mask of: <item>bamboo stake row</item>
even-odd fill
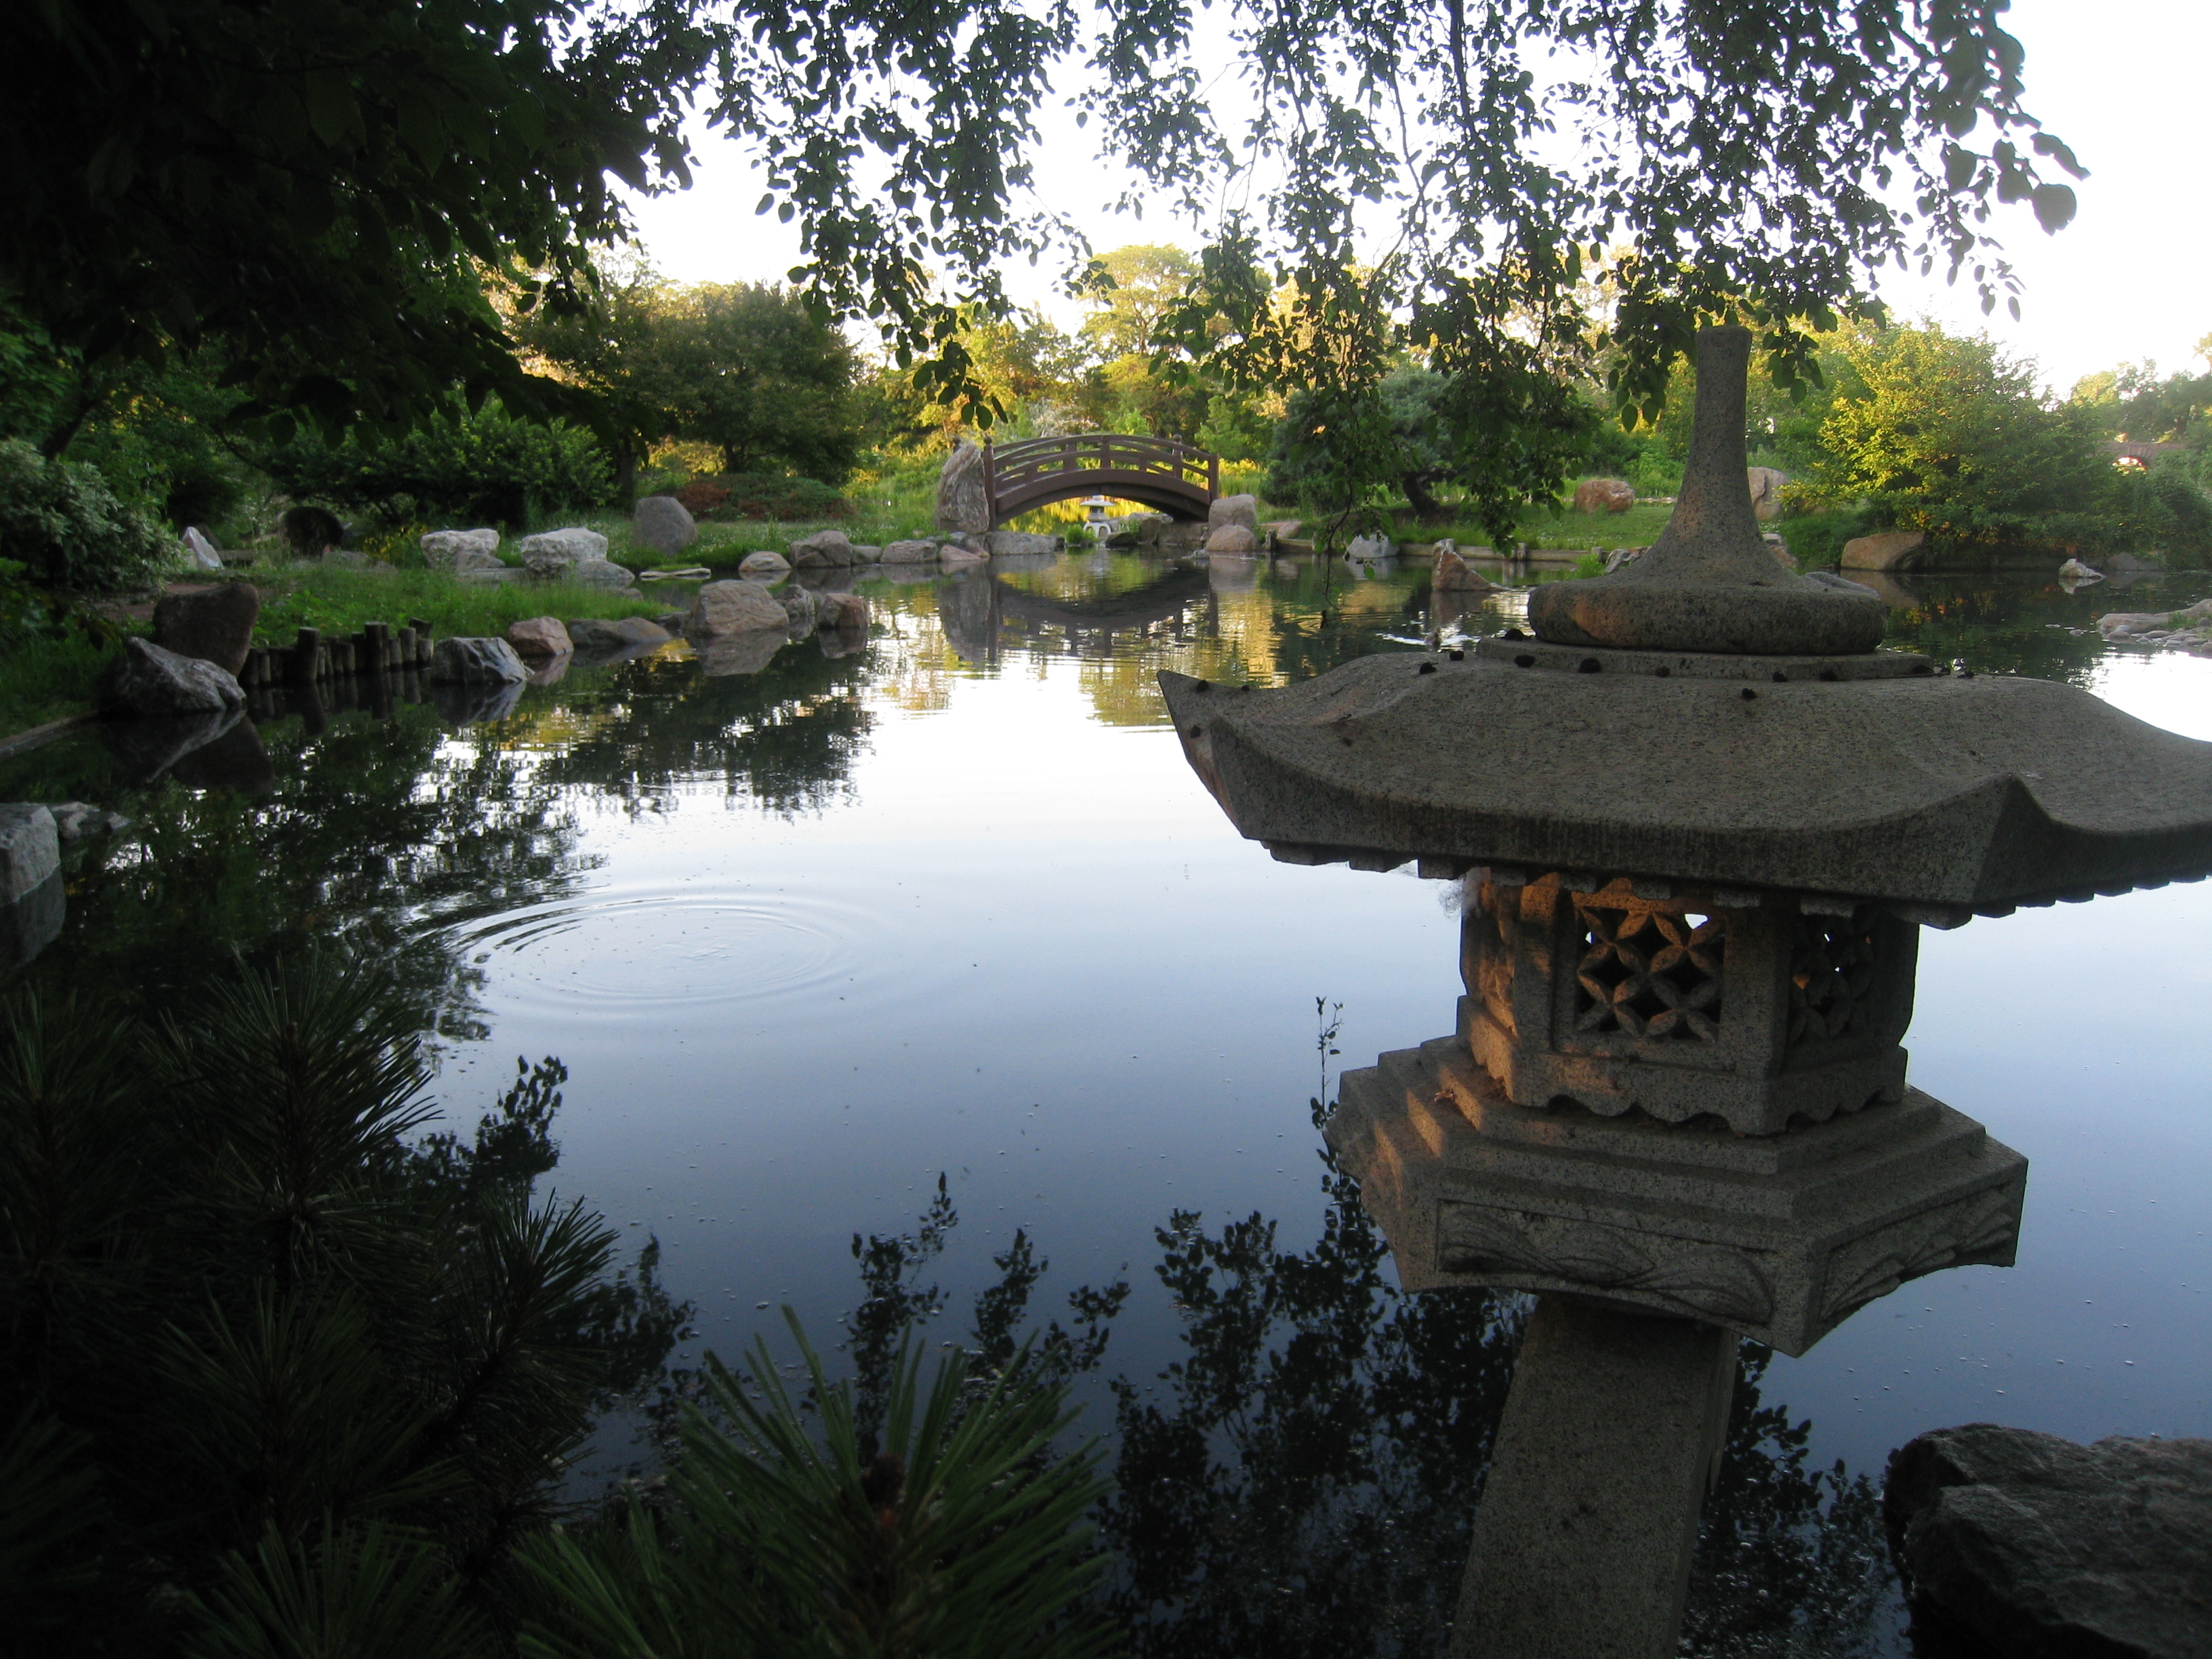
[[[368,621],[358,634],[325,641],[319,629],[302,626],[291,647],[254,645],[238,678],[243,689],[306,685],[344,677],[408,672],[428,667],[432,656],[432,625],[427,619],[413,618],[396,630],[381,621]]]

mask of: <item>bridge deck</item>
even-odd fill
[[[1021,441],[999,447],[987,440],[983,453],[986,500],[994,526],[1041,505],[1097,495],[1137,501],[1181,518],[1204,518],[1219,488],[1219,457],[1176,441],[1124,434],[1091,434]]]

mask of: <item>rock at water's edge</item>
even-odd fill
[[[562,621],[550,616],[517,621],[509,626],[505,637],[518,654],[526,659],[546,659],[567,654],[575,648],[568,631]]]
[[[52,813],[46,805],[34,803],[0,804],[0,903],[12,903],[46,880],[58,867],[59,836]]]
[[[790,562],[794,568],[848,567],[854,562],[852,544],[844,532],[830,528],[790,544]]]
[[[766,582],[789,574],[791,563],[783,555],[769,550],[763,550],[747,555],[738,566],[738,575],[744,579]]]
[[[788,615],[773,592],[760,583],[739,580],[725,580],[702,585],[684,617],[684,632],[691,638],[716,638],[744,633],[787,629]]]
[[[2208,1659],[2212,1644],[2212,1440],[2108,1438],[2087,1446],[2034,1431],[1980,1423],[1923,1434],[1891,1455],[1883,1503],[1893,1553],[1917,1613],[2009,1659],[2071,1659],[2071,1656],[2138,1656],[2142,1659]]]
[[[502,637],[450,637],[436,641],[428,678],[433,684],[463,685],[519,685],[529,678],[529,672],[512,646]]]
[[[1257,499],[1250,494],[1238,494],[1217,498],[1209,506],[1207,522],[1209,531],[1217,531],[1226,526],[1239,526],[1256,534],[1258,527],[1256,515],[1258,506]]]
[[[140,637],[126,637],[120,650],[101,672],[97,688],[98,704],[105,714],[136,717],[225,712],[243,707],[245,695],[232,674],[216,664],[173,653]]]
[[[566,632],[576,651],[623,650],[636,646],[664,643],[674,636],[657,622],[644,617],[629,617],[615,620],[596,619],[573,619],[565,623]]]

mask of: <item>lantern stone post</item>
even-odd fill
[[[1743,405],[1749,334],[1724,326],[1701,331],[1691,462],[1672,521],[1643,558],[1608,575],[1535,588],[1528,620],[1460,652],[1365,656],[1308,683],[1266,692],[1160,676],[1186,756],[1239,830],[1289,862],[1420,871],[1466,884],[1456,1031],[1346,1075],[1327,1137],[1389,1243],[1406,1289],[1482,1285],[1536,1296],[1483,1492],[1454,1644],[1466,1659],[1663,1656],[1675,1650],[1700,1506],[1717,1466],[1741,1336],[1799,1356],[1853,1312],[1911,1279],[1951,1266],[2012,1262],[2024,1200],[2027,1161],[1905,1079],[1918,930],[2212,872],[2212,747],[2154,728],[2074,688],[2020,678],[1954,676],[1918,654],[1880,649],[1887,607],[1856,583],[1783,570],[1763,544],[1745,482]]]

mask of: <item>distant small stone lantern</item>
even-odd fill
[[[1905,1082],[1918,928],[2200,877],[2212,870],[2212,746],[2157,730],[2064,684],[1942,672],[1924,656],[1881,649],[1886,607],[1856,583],[1783,570],[1763,544],[1744,479],[1745,329],[1701,331],[1691,460],[1673,519],[1649,553],[1612,574],[1535,588],[1528,622],[1459,652],[1364,656],[1306,684],[1267,692],[1160,676],[1187,756],[1238,829],[1285,860],[1462,878],[1462,1012],[1456,1033],[1346,1074],[1327,1136],[1389,1243],[1404,1286],[1492,1285],[1537,1294],[1476,1524],[1454,1652],[1498,1657],[1674,1653],[1699,1510],[1724,1431],[1738,1335],[1798,1356],[1856,1310],[1913,1278],[1950,1266],[2013,1261],[2027,1165],[1972,1121]]]
[[[1086,524],[1094,532],[1105,527],[1109,521],[1109,510],[1113,504],[1112,500],[1102,495],[1094,495],[1083,501],[1082,505],[1087,509]]]

